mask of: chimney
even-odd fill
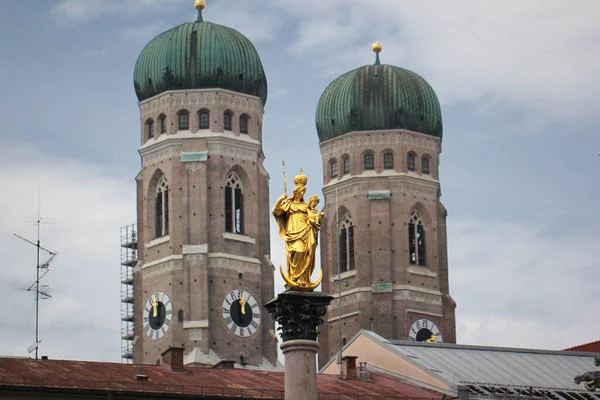
[[[184,366],[183,363],[184,347],[170,347],[161,354],[162,358],[162,362],[165,364],[170,365],[172,370],[183,370]]]
[[[342,359],[342,370],[343,374],[342,376],[344,380],[357,380],[358,378],[357,374],[356,361],[358,357],[354,356],[344,356]]]
[[[469,386],[465,385],[457,385],[458,396],[460,400],[469,400],[470,388]]]
[[[213,368],[214,369],[234,369],[235,367],[234,368],[235,361],[231,360],[221,360],[221,361],[214,365]]]
[[[368,362],[360,362],[359,365],[359,375],[358,379],[362,381],[364,381],[368,380],[367,363]]]

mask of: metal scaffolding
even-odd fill
[[[134,316],[134,275],[133,271],[137,261],[137,227],[135,223],[121,228],[121,323],[122,357],[125,363],[133,363]]]

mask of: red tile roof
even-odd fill
[[[571,351],[594,352],[599,352],[600,354],[600,340],[596,341],[579,345],[569,348],[568,348],[564,350]]]
[[[263,398],[284,399],[284,374],[280,372],[272,372],[237,369],[223,369],[185,368],[180,371],[173,371],[169,365],[142,365],[81,361],[53,360],[37,360],[26,358],[0,358],[0,391],[23,387],[67,391],[71,390],[104,391],[113,391],[137,393],[168,393],[186,395],[210,395],[220,397],[238,397],[243,394],[246,398]],[[319,392],[324,399],[330,398],[357,399],[365,399],[375,397],[379,399],[422,398],[442,398],[432,392],[413,387],[410,391],[368,381],[350,380],[342,380],[332,375],[318,375]],[[147,381],[139,381],[135,375],[144,375],[148,377]]]

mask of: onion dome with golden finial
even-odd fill
[[[203,15],[206,4],[204,0],[196,0],[194,4],[198,12],[196,21],[182,24],[162,33],[149,42],[142,51],[136,63],[134,73],[134,84],[137,97],[141,101],[169,90],[182,90],[212,88],[220,88],[259,97],[264,105],[267,99],[267,82],[262,62],[254,45],[243,35],[235,29],[205,21]]]
[[[316,110],[316,124],[319,141],[323,142],[343,135],[350,132],[401,129],[408,130],[442,138],[442,115],[437,95],[425,79],[412,71],[391,65],[381,64],[380,57],[383,47],[378,41],[372,45],[372,49],[376,54],[375,63],[352,70],[335,79],[325,90],[321,96]]]

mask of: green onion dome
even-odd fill
[[[325,90],[321,96],[316,110],[316,124],[319,142],[327,141],[353,131],[363,131],[404,129],[442,138],[442,119],[439,101],[432,87],[420,76],[413,72],[396,66],[381,64],[379,60],[379,53],[383,47],[377,42],[372,48],[377,53],[375,64],[361,67],[346,73],[334,80]]]
[[[199,16],[195,22],[181,24],[157,36],[143,49],[136,63],[134,73],[134,85],[139,102],[169,90],[179,90],[209,88],[220,88],[259,97],[264,105],[267,99],[267,81],[261,60],[253,44],[239,32],[231,28],[204,21],[202,15],[204,1],[195,1]]]

